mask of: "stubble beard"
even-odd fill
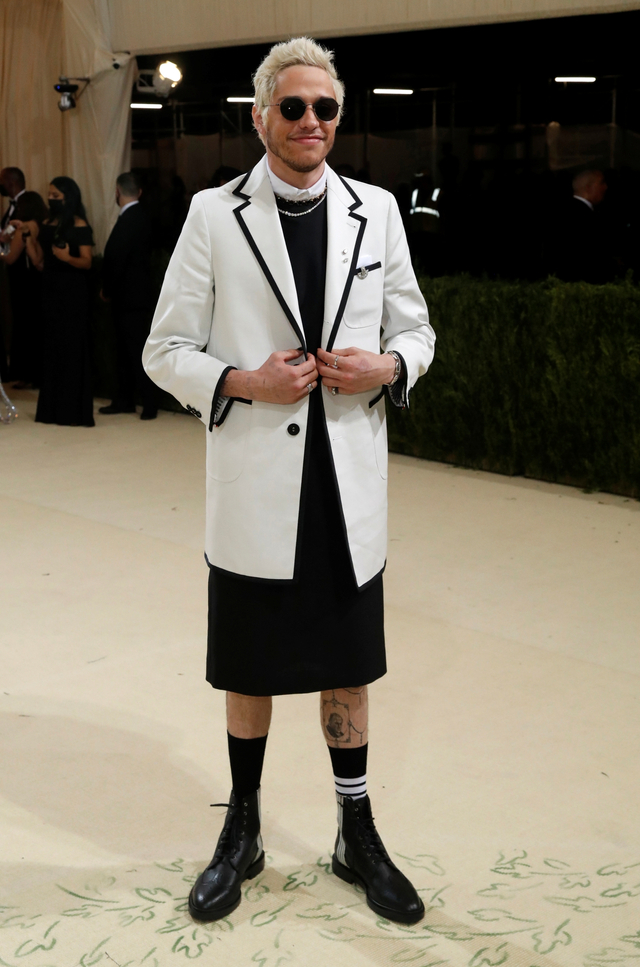
[[[333,146],[335,135],[327,137],[322,143],[324,150],[323,154],[316,161],[310,159],[306,162],[297,161],[291,154],[286,151],[287,141],[283,146],[277,143],[270,135],[268,129],[266,132],[266,140],[267,146],[271,152],[292,170],[301,173],[307,173],[316,169],[324,160]]]

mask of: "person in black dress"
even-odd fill
[[[42,381],[35,420],[39,422],[72,425],[94,426],[92,387],[89,272],[92,262],[93,234],[86,218],[79,187],[72,179],[64,176],[53,179],[48,192],[50,217],[40,228],[33,222],[27,223],[32,235],[27,242],[27,254],[43,272],[43,350]]]
[[[38,192],[23,191],[14,208],[14,215],[9,224],[14,230],[8,252],[0,257],[9,268],[9,277],[12,319],[12,326],[10,350],[10,377],[16,390],[40,385],[42,346],[41,317],[41,294],[42,276],[27,254],[27,243],[30,233],[29,222],[34,222],[39,230],[48,215],[48,209]]]

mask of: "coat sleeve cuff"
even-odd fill
[[[402,354],[398,353],[401,361],[401,372],[399,378],[393,386],[387,386],[388,395],[393,405],[399,408],[408,408],[409,404],[408,400],[407,383],[408,373],[406,363]]]
[[[212,431],[213,427],[222,425],[234,401],[233,397],[223,396],[221,392],[226,378],[230,371],[238,369],[233,366],[227,366],[223,371],[216,385],[213,397],[209,423],[209,430]]]

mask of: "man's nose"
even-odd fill
[[[304,114],[300,120],[300,124],[306,127],[310,126],[315,127],[318,123],[318,119],[313,108],[313,106],[311,103],[306,106]]]

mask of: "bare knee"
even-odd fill
[[[227,719],[227,727],[229,732],[237,738],[255,738],[264,736],[269,732],[272,710],[272,696],[250,696],[228,691],[226,695]]]

